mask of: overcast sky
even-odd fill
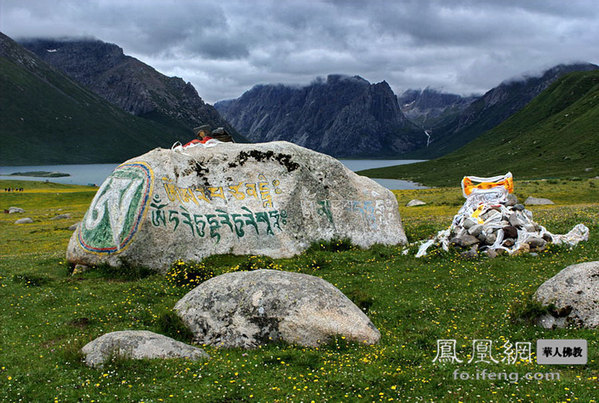
[[[460,94],[482,93],[511,77],[534,73],[563,62],[584,61],[599,64],[599,3],[595,0],[483,0],[475,1],[455,0],[336,1],[298,0],[230,0],[208,1],[181,0],[0,0],[0,31],[15,39],[35,37],[91,37],[118,44],[124,51],[170,76],[178,76],[192,83],[206,102],[235,98],[258,83],[308,84],[318,76],[336,73],[361,76],[371,82],[386,80],[397,94],[409,88],[431,87]]]

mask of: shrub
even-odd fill
[[[213,268],[207,266],[201,262],[185,262],[181,260],[177,260],[172,265],[166,275],[166,281],[171,287],[180,288],[194,288],[203,282],[215,276]]]
[[[241,262],[238,266],[234,267],[232,271],[250,271],[262,269],[272,269],[276,271],[277,267],[273,259],[267,256],[255,256],[253,255],[248,257],[245,261]]]
[[[38,287],[48,283],[51,280],[48,277],[41,275],[29,273],[24,273],[18,274],[13,275],[13,282],[22,284],[28,287]]]
[[[312,243],[306,252],[328,251],[329,252],[340,252],[354,250],[358,248],[347,238],[343,239],[333,239],[329,241],[324,241],[324,240]]]
[[[193,333],[189,330],[176,313],[171,310],[165,310],[158,314],[157,322],[157,326],[160,333],[177,340],[185,342],[191,342],[193,339]]]
[[[374,302],[374,298],[373,298],[361,289],[355,288],[345,294],[349,299],[365,313],[367,313],[370,308]]]

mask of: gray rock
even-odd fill
[[[548,199],[544,198],[538,198],[530,196],[525,200],[525,205],[551,205],[555,204],[554,202]]]
[[[24,213],[25,211],[24,209],[17,207],[9,207],[8,212],[9,214],[13,214]]]
[[[484,252],[486,253],[488,257],[492,259],[497,257],[498,256],[497,252],[493,249],[488,249]]]
[[[522,227],[524,224],[524,220],[523,220],[519,217],[517,213],[513,213],[509,215],[508,220],[511,226],[516,227]]]
[[[381,335],[366,315],[334,286],[318,277],[303,274],[272,270],[257,270],[248,272],[234,272],[218,276],[201,284],[176,303],[175,310],[182,320],[192,332],[199,343],[227,347],[253,348],[270,342],[283,341],[304,346],[317,346],[325,343],[336,335],[344,336],[349,340],[371,344],[377,343]]]
[[[537,325],[542,327],[546,329],[562,328],[566,326],[566,318],[564,317],[558,318],[548,313],[540,316],[537,320]]]
[[[460,256],[463,258],[467,259],[471,259],[477,257],[478,255],[477,251],[478,251],[477,245],[475,245],[467,251],[461,253]]]
[[[530,247],[531,248],[538,248],[543,247],[546,243],[546,241],[540,237],[539,237],[534,236],[527,239],[526,242]]]
[[[91,367],[102,367],[105,361],[115,356],[129,359],[184,358],[194,360],[210,358],[202,349],[180,342],[168,337],[148,331],[118,331],[103,335],[85,345],[82,349],[85,359],[86,364]]]
[[[193,147],[181,151],[156,149],[120,165],[106,180],[96,194],[80,225],[71,238],[67,251],[67,261],[94,266],[102,264],[144,266],[164,273],[174,260],[198,261],[212,254],[265,255],[275,258],[290,257],[300,253],[315,241],[347,238],[356,245],[368,247],[378,243],[392,245],[407,243],[394,194],[370,179],[355,174],[334,158],[285,142],[273,142],[257,144],[220,143],[210,147]]]
[[[78,223],[75,223],[68,227],[68,230],[73,231],[75,231],[80,223],[81,222],[76,222]]]
[[[543,305],[553,304],[556,309],[549,313],[554,317],[555,321],[551,323],[546,316],[543,320],[552,327],[563,327],[570,324],[580,327],[599,328],[599,305],[597,301],[599,297],[599,260],[572,265],[567,267],[541,285],[535,293],[534,298]]]
[[[514,209],[519,211],[523,211],[525,208],[526,207],[522,204],[517,204],[513,206]]]
[[[424,205],[428,204],[422,201],[417,199],[414,199],[410,201],[406,204],[406,207],[412,207]]]
[[[514,206],[518,203],[518,200],[516,196],[512,193],[511,193],[507,195],[507,200],[505,204],[505,205],[509,207]]]
[[[71,214],[67,214],[62,214],[55,216],[49,219],[52,220],[56,220],[67,219],[71,218]]]
[[[27,217],[26,218],[22,218],[15,221],[14,224],[26,224],[33,223],[33,220],[31,218]]]
[[[497,210],[493,209],[488,210],[488,211],[481,215],[481,219],[484,221],[486,221],[495,216],[500,214]]]
[[[528,232],[536,232],[538,230],[536,225],[532,224],[526,224],[522,227]]]
[[[473,226],[477,224],[477,221],[474,219],[470,217],[468,217],[463,221],[462,226],[463,228],[468,230]]]
[[[455,237],[450,240],[450,243],[452,243],[459,246],[466,247],[471,246],[475,244],[480,243],[479,239],[471,235],[467,234],[466,234],[459,237]]]
[[[478,237],[482,232],[484,227],[480,224],[475,224],[477,225],[471,226],[468,230],[468,232],[470,235]]]
[[[486,235],[485,240],[484,242],[489,245],[493,245],[497,239],[497,235],[495,233],[491,233]]]

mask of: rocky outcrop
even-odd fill
[[[116,331],[101,336],[85,345],[81,350],[85,357],[86,364],[91,367],[102,367],[106,361],[114,357],[129,359],[161,359],[184,358],[192,360],[207,359],[209,358],[208,354],[198,347],[191,346],[168,337],[148,331]]]
[[[473,96],[464,97],[456,94],[445,93],[429,88],[422,90],[407,90],[398,97],[401,109],[405,116],[412,121],[418,124],[424,129],[429,130],[439,125],[452,120],[456,116],[470,105],[474,101],[479,97]]]
[[[117,266],[127,263],[164,271],[176,260],[196,261],[213,254],[260,254],[276,258],[289,257],[302,252],[312,243],[320,240],[347,239],[359,246],[368,247],[374,244],[400,244],[406,241],[395,197],[391,192],[368,178],[355,174],[334,158],[285,142],[257,144],[220,143],[210,147],[196,146],[179,151],[157,149],[122,164],[102,184],[68,246],[67,259],[73,264],[96,265],[104,263]]]
[[[381,335],[365,314],[335,287],[322,279],[310,275],[271,270],[256,270],[258,271],[228,273],[211,279],[203,283],[190,292],[176,304],[175,310],[200,343],[225,347],[253,348],[265,344],[279,341],[313,347],[327,343],[332,337],[343,336],[348,340],[369,344],[377,343]]]
[[[402,114],[395,96],[386,82],[372,84],[358,76],[352,77],[337,75],[329,75],[326,80],[319,80],[306,87],[298,88],[279,85],[266,85],[256,86],[235,100],[226,101],[215,104],[216,109],[243,134],[249,139],[257,142],[279,140],[285,140],[329,155],[350,157],[392,155],[411,150],[426,142],[426,136]]]
[[[572,265],[567,267],[541,285],[534,294],[534,299],[542,304],[550,307],[549,312],[538,319],[538,324],[546,328],[565,327],[571,325],[588,328],[599,328],[599,262],[595,261]]]
[[[176,126],[183,126],[191,130],[193,127],[208,124],[213,127],[224,126],[237,141],[245,141],[219,114],[212,106],[205,103],[191,84],[177,77],[167,77],[139,60],[124,54],[122,49],[117,45],[96,40],[61,40],[34,39],[20,42],[22,45],[50,64],[113,104],[132,114]]]

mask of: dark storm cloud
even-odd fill
[[[433,87],[460,93],[484,92],[510,77],[538,71],[561,62],[578,61],[598,62],[599,10],[594,0],[567,2],[556,0],[448,1],[434,0],[378,1],[232,0],[215,1],[101,0],[80,1],[74,0],[0,0],[0,30],[13,37],[55,36],[91,36],[120,45],[124,50],[168,75],[177,75],[193,83],[202,97],[209,102],[238,96],[256,83],[309,84],[315,77],[335,73],[360,75],[372,82],[387,80],[397,93],[409,88]]]

